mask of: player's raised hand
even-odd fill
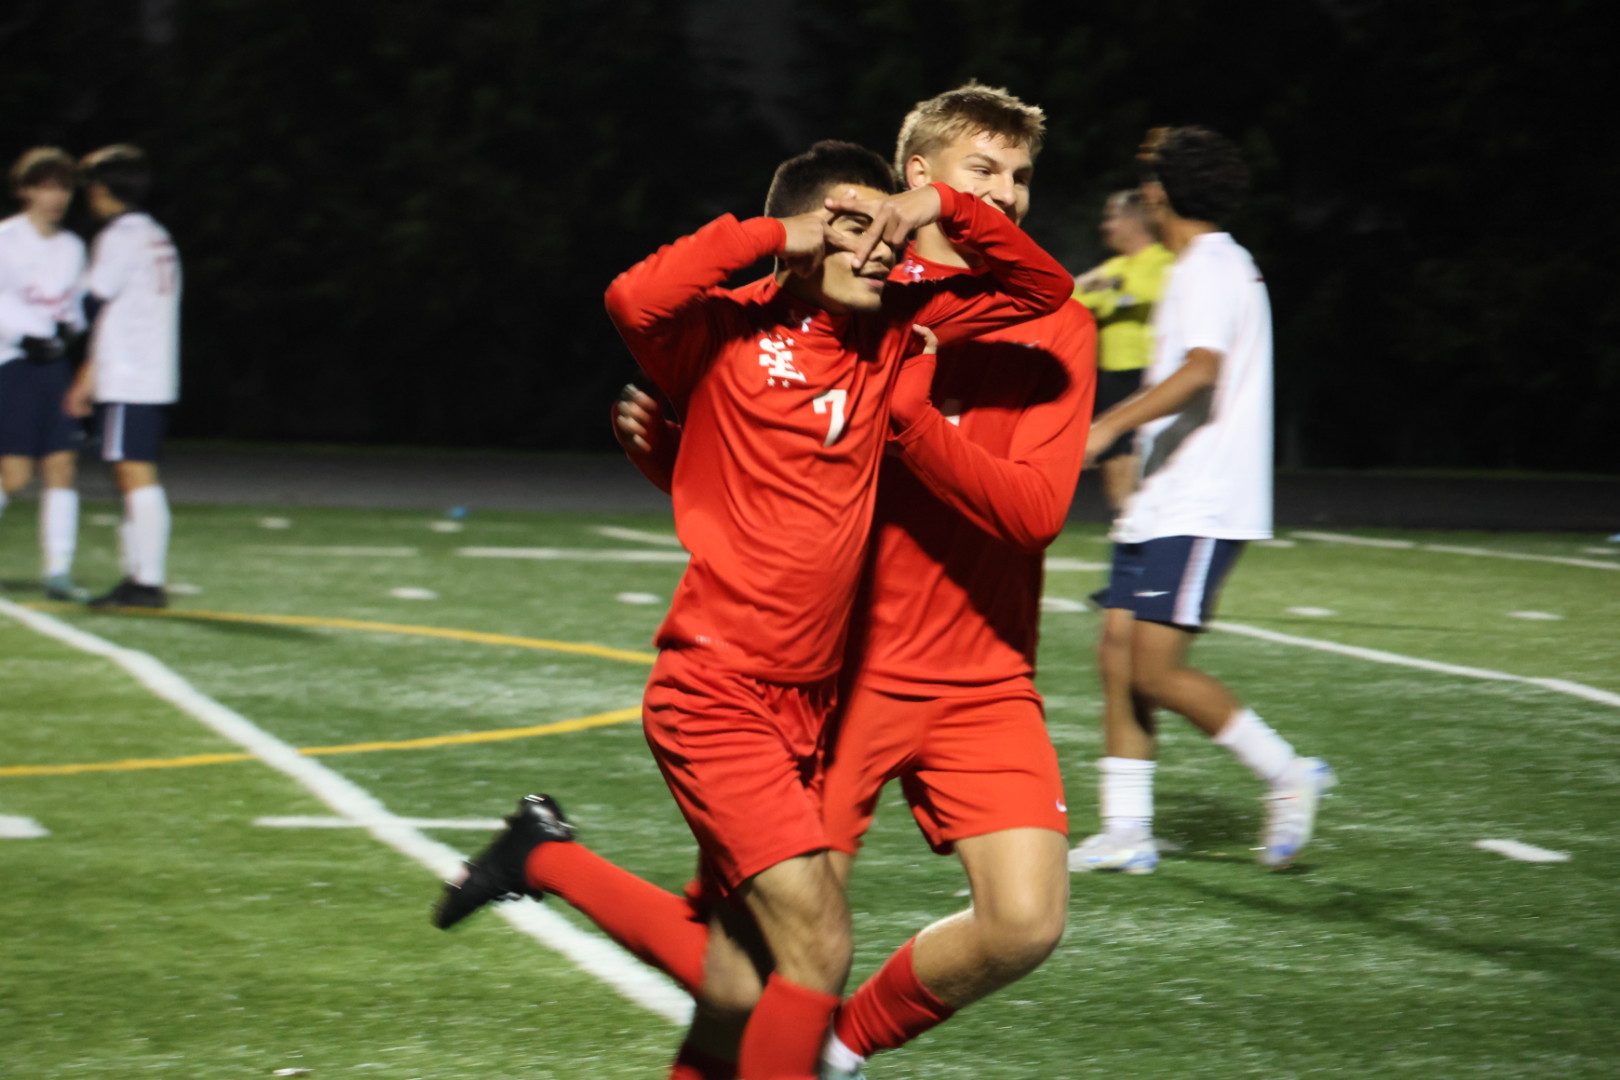
[[[853,254],[856,270],[862,267],[880,243],[886,244],[896,253],[903,251],[912,233],[918,228],[936,221],[941,213],[940,195],[931,185],[925,185],[905,192],[879,199],[862,198],[854,188],[845,189],[826,200],[825,207],[835,215],[860,215],[868,219],[868,225],[857,234],[828,231],[829,242]]]
[[[818,210],[780,219],[787,233],[782,247],[778,254],[791,273],[808,278],[816,277],[826,253],[827,226],[834,216],[828,210]]]

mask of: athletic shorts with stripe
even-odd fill
[[[1173,536],[1152,539],[1138,544],[1115,544],[1106,608],[1129,608],[1138,620],[1168,624],[1192,632],[1202,632],[1214,613],[1218,593],[1245,544],[1241,541],[1191,536]]]
[[[948,854],[958,840],[1014,828],[1045,828],[1067,836],[1067,809],[1058,757],[1047,732],[1042,700],[1028,679],[1018,679],[966,696],[923,697],[895,694],[857,684],[835,721],[822,783],[822,799],[828,839],[833,849],[855,854],[873,818],[880,792],[887,781],[898,778],[918,826],[936,853]]]
[[[127,403],[110,402],[97,405],[97,428],[101,442],[101,458],[107,462],[129,461],[156,462],[161,458],[161,449],[167,430],[169,406],[161,404]]]
[[[814,788],[823,730],[836,699],[836,678],[806,685],[779,684],[726,670],[701,650],[664,649],[655,664],[643,700],[644,733],[663,776],[697,840],[703,867],[728,895],[750,877],[789,858],[826,849],[828,845]]]
[[[81,422],[65,415],[62,402],[72,381],[72,370],[64,360],[38,365],[19,358],[0,365],[0,455],[40,458],[59,452],[76,449],[84,441]]]

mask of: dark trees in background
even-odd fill
[[[1620,395],[1620,284],[1612,254],[1620,234],[1606,200],[1620,179],[1615,140],[1592,120],[1607,79],[1596,0],[1493,4],[1278,0],[1224,6],[1151,0],[1125,5],[1055,5],[1024,0],[799,0],[789,42],[734,41],[732,59],[692,44],[690,9],[737,11],[713,0],[424,0],[381,5],[269,0],[21,0],[0,17],[0,154],[51,141],[78,152],[118,138],[145,142],[161,169],[154,209],[175,231],[187,268],[184,435],[321,441],[604,448],[606,402],[633,369],[601,312],[600,293],[615,271],[721,210],[753,213],[788,137],[749,104],[764,95],[793,100],[792,137],[853,137],[888,152],[900,117],[913,101],[973,76],[1047,106],[1052,128],[1040,165],[1030,231],[1079,271],[1100,257],[1094,223],[1104,194],[1131,181],[1130,157],[1144,128],[1158,122],[1205,122],[1237,138],[1255,166],[1255,196],[1232,228],[1257,254],[1272,290],[1279,341],[1279,448],[1286,463],[1319,466],[1445,466],[1620,471],[1612,415]]]

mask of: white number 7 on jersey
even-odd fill
[[[830,447],[843,433],[846,421],[844,408],[847,397],[847,391],[843,389],[833,389],[813,399],[812,403],[815,413],[819,415],[831,412],[828,434],[824,441],[824,447]]]

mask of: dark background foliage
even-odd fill
[[[14,0],[0,17],[0,156],[48,142],[80,152],[114,140],[145,144],[160,170],[152,209],[175,233],[187,270],[181,435],[272,440],[606,449],[606,402],[634,369],[601,312],[600,293],[615,272],[719,212],[755,213],[775,162],[817,137],[853,138],[888,153],[900,118],[913,102],[974,76],[1044,105],[1051,120],[1028,229],[1077,272],[1103,257],[1094,226],[1104,195],[1131,180],[1130,154],[1151,123],[1206,122],[1240,141],[1255,171],[1255,193],[1232,229],[1257,254],[1272,290],[1278,337],[1279,449],[1286,464],[1620,471],[1620,290],[1612,193],[1620,188],[1620,152],[1597,112],[1611,78],[1597,0],[1400,4],[1387,0],[1258,0],[1240,5],[1144,0],[1127,5],[961,0],[400,0]]]

